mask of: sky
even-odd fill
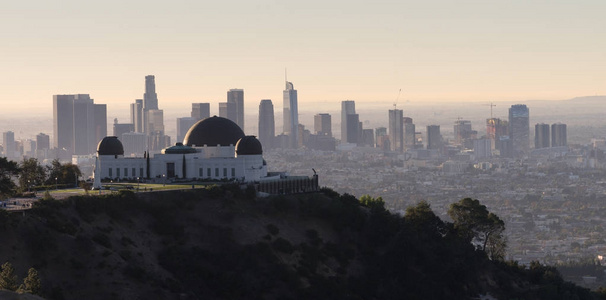
[[[3,1],[0,6],[0,115],[16,115],[27,112],[52,115],[52,94],[91,94],[95,102],[108,104],[108,117],[128,110],[128,104],[143,96],[145,75],[155,75],[160,108],[188,112],[192,102],[211,102],[211,113],[218,113],[218,102],[226,102],[226,91],[231,88],[244,88],[247,110],[257,110],[260,99],[273,99],[276,111],[281,111],[285,72],[298,91],[300,111],[306,106],[320,110],[338,110],[341,100],[355,100],[358,106],[384,105],[388,109],[396,100],[418,103],[478,101],[483,102],[539,99],[558,100],[581,96],[606,94],[606,0],[510,0],[344,1],[316,0],[204,1],[112,0],[100,1],[64,0],[60,1],[33,0],[29,1]]]

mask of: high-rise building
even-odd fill
[[[298,131],[299,126],[298,117],[298,98],[297,91],[294,86],[291,82],[286,81],[285,85],[285,89],[283,92],[283,134],[288,135],[289,137],[289,145],[291,148],[295,148],[299,145],[298,136],[299,136]]]
[[[331,115],[327,113],[319,113],[321,114],[316,114],[314,117],[314,130],[316,135],[327,136],[331,137],[332,135],[332,128]]]
[[[107,135],[107,108],[105,104],[94,104],[94,100],[87,94],[79,94],[75,95],[53,95],[53,101],[54,123],[53,129],[54,133],[54,147],[61,149],[66,149],[68,153],[79,155],[84,155],[94,153],[98,142]]]
[[[36,141],[31,139],[26,139],[28,140],[23,141],[22,145],[23,147],[23,152],[22,150],[23,155],[27,157],[34,158],[36,157]]]
[[[148,142],[148,136],[144,133],[131,132],[127,133],[124,133],[120,138],[122,142],[124,149],[124,156],[143,156],[144,152],[148,150],[147,146]]]
[[[130,109],[131,123],[133,124],[135,133],[136,132],[143,132],[143,101],[142,99],[138,99],[134,101],[136,102],[130,104]]]
[[[261,100],[259,107],[258,133],[259,140],[265,149],[270,149],[274,147],[275,131],[274,108],[272,101],[269,99]]]
[[[467,120],[457,120],[454,125],[454,129],[455,143],[459,145],[463,144],[463,143],[465,139],[469,139],[471,137],[472,129],[471,121]]]
[[[40,161],[41,160],[45,159],[50,148],[50,139],[49,135],[42,133],[41,133],[36,136],[36,149],[37,157]]]
[[[341,142],[344,143],[348,143],[348,136],[349,136],[347,131],[349,127],[348,125],[347,116],[351,114],[355,114],[355,101],[351,100],[346,100],[341,102],[342,106],[341,111]]]
[[[558,123],[556,123],[551,125],[551,145],[552,147],[556,147],[567,146],[567,128],[566,124]]]
[[[244,101],[243,89],[230,89],[227,93],[227,103],[235,103],[235,112],[236,116],[234,122],[244,131]]]
[[[135,132],[134,127],[134,125],[130,123],[118,123],[118,119],[114,119],[113,130],[113,136],[120,138],[124,133]]]
[[[219,116],[225,118],[226,118],[236,123],[237,115],[237,111],[236,104],[232,102],[223,102],[219,103]]]
[[[487,138],[491,140],[493,149],[498,149],[499,141],[501,136],[509,136],[509,125],[508,121],[502,120],[498,118],[491,118],[486,120],[486,134]]]
[[[385,127],[377,127],[375,131],[375,141],[376,147],[381,149],[385,151],[389,151],[390,150],[390,146],[389,137],[387,133],[387,128]]]
[[[404,129],[403,110],[399,109],[394,109],[389,111],[389,132],[391,149],[389,150],[396,152],[404,152]]]
[[[516,105],[512,105],[509,110],[509,136],[513,144],[513,151],[514,157],[519,157],[528,152],[530,148],[529,133],[529,110],[526,105],[522,104],[518,104]]]
[[[202,120],[210,117],[210,103],[192,103],[192,107],[191,116],[192,118],[196,119],[196,121]]]
[[[347,114],[346,117],[346,122],[347,126],[346,131],[347,135],[346,139],[346,143],[356,144],[359,142],[359,138],[361,134],[359,118],[359,114]]]
[[[191,127],[198,121],[196,118],[190,117],[183,117],[181,118],[177,118],[177,142],[183,142],[185,136]]]
[[[14,132],[10,131],[8,131],[3,133],[4,156],[10,159],[11,158],[15,158],[16,146],[16,145],[14,137]]]
[[[442,147],[442,137],[440,131],[440,126],[438,125],[428,125],[427,128],[427,149],[436,149],[440,150]]]
[[[155,80],[155,76],[153,75],[147,75],[149,76],[145,76],[145,90],[143,102],[143,106],[145,110],[157,110],[158,108],[158,99],[156,91]]]
[[[535,149],[546,148],[550,147],[550,128],[549,124],[539,123],[535,125]]]
[[[374,147],[375,142],[374,135],[374,130],[372,129],[362,129],[361,137],[360,141],[363,146],[370,147]]]
[[[408,117],[403,117],[403,121],[404,125],[403,124],[404,132],[404,146],[405,150],[413,149],[416,148],[417,141],[416,136],[416,127],[414,123],[413,122],[412,118]]]

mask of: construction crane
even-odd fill
[[[493,116],[493,107],[494,107],[497,105],[495,104],[491,102],[492,103],[487,104],[483,104],[486,106],[490,106],[491,114],[490,112],[490,117],[492,120]]]
[[[399,91],[395,101],[393,105],[394,106],[394,110],[396,109],[399,98],[401,93],[401,89],[399,89]]]

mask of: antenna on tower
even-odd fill
[[[401,92],[401,88],[400,88],[397,96],[395,101],[393,105],[394,106],[394,110],[396,109],[397,105]]]
[[[287,80],[287,68],[285,68],[285,83]]]
[[[491,114],[490,112],[490,117],[492,120],[493,116],[493,107],[494,107],[497,105],[492,102],[488,104],[485,104],[485,106],[490,106]]]

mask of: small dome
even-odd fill
[[[120,142],[116,136],[107,136],[100,141],[98,145],[97,150],[98,155],[124,155],[124,151],[122,143]]]
[[[237,155],[262,155],[262,146],[259,140],[254,136],[246,136],[240,139],[239,139],[235,147]]]
[[[192,146],[201,147],[205,145],[210,146],[224,146],[235,145],[239,139],[245,136],[243,131],[237,124],[230,120],[222,117],[213,116],[199,121],[191,127],[185,136],[183,144],[191,147]]]
[[[186,146],[179,142],[180,143],[176,143],[176,145],[166,148],[161,151],[162,154],[183,154],[194,153],[198,152],[193,148],[188,146]]]

